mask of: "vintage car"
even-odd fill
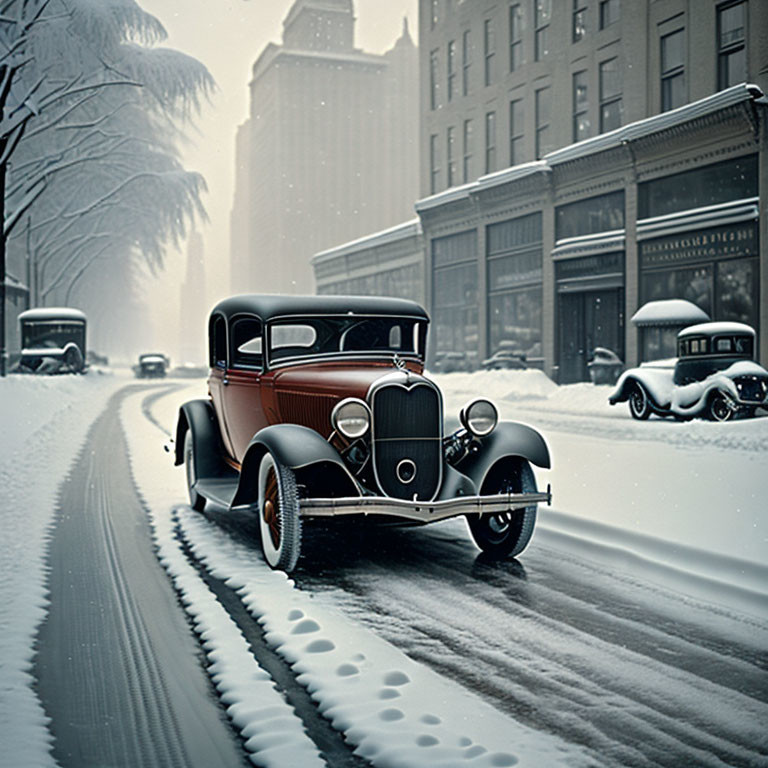
[[[444,435],[443,402],[439,388],[423,375],[428,321],[424,308],[409,300],[372,297],[300,297],[248,295],[225,299],[213,309],[209,322],[210,364],[209,399],[188,401],[180,408],[175,437],[175,464],[185,464],[190,505],[201,511],[209,500],[227,508],[250,508],[259,516],[262,549],[269,566],[290,572],[299,558],[303,523],[348,515],[362,521],[417,525],[464,515],[477,546],[494,557],[516,556],[525,548],[533,532],[538,502],[550,502],[550,491],[538,492],[530,463],[549,469],[550,455],[543,437],[528,425],[499,421],[495,405],[481,397],[467,404],[459,415],[461,427]]]
[[[755,342],[755,332],[749,325],[733,322],[707,322],[688,327],[679,332],[677,338],[678,358],[644,363],[623,373],[608,400],[611,405],[628,400],[630,413],[635,419],[644,420],[654,413],[660,416],[672,416],[681,420],[702,417],[717,421],[726,421],[736,416],[753,416],[758,407],[768,407],[768,371],[753,361]]]
[[[18,372],[49,373],[83,373],[86,367],[85,359],[86,347],[86,315],[78,309],[64,307],[30,308],[19,315],[21,346],[21,356],[17,368]]]
[[[166,376],[168,361],[167,357],[161,353],[146,353],[139,356],[137,364],[132,367],[137,378],[161,378]]]

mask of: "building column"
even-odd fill
[[[633,367],[639,365],[639,333],[637,328],[630,322],[630,318],[639,307],[639,261],[637,237],[638,197],[638,187],[636,170],[633,163],[625,188],[625,299],[624,320],[625,342],[625,367]]]
[[[558,382],[556,366],[559,362],[556,357],[557,349],[557,328],[556,324],[557,312],[557,298],[554,261],[551,256],[555,246],[555,219],[553,198],[550,193],[541,208],[542,220],[542,349],[545,373]]]
[[[477,272],[478,308],[478,364],[490,356],[488,345],[488,290],[487,265],[486,224],[482,217],[478,215],[476,221]]]

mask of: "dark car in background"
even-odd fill
[[[146,353],[139,356],[137,364],[133,366],[134,373],[139,378],[162,378],[166,377],[169,360],[163,353]]]
[[[424,373],[428,316],[422,307],[408,300],[364,297],[297,297],[252,295],[229,298],[215,306],[209,320],[210,377],[208,399],[188,401],[180,409],[175,438],[175,464],[185,464],[190,505],[201,511],[209,500],[230,509],[246,507],[258,515],[263,553],[270,567],[289,571],[295,566],[300,553],[303,525],[332,517],[358,524],[371,522],[419,525],[464,515],[475,543],[494,557],[516,556],[528,545],[535,524],[537,503],[550,501],[550,492],[538,493],[531,463],[549,469],[550,455],[542,435],[527,425],[499,420],[494,404],[480,397],[468,403],[459,413],[460,428],[445,435],[442,392]]]
[[[16,368],[18,372],[43,374],[64,373],[83,373],[86,368],[86,330],[87,322],[85,314],[77,309],[66,307],[31,308],[19,314],[21,346],[21,356]]]

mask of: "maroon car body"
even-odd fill
[[[540,434],[526,425],[498,421],[494,405],[481,398],[468,404],[459,416],[463,427],[445,436],[441,392],[424,373],[428,315],[418,304],[406,300],[368,297],[296,297],[251,295],[228,298],[213,309],[209,322],[209,399],[186,402],[180,410],[176,433],[176,464],[185,464],[191,505],[201,511],[209,500],[228,508],[251,508],[258,516],[265,559],[273,567],[291,571],[300,554],[303,523],[320,518],[351,516],[368,521],[421,524],[465,514],[476,543],[492,555],[515,556],[527,545],[533,530],[537,503],[550,500],[549,491],[538,494],[530,462],[549,468],[549,450]]]

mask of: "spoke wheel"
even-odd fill
[[[186,476],[190,506],[197,511],[203,511],[206,504],[206,499],[196,490],[197,478],[194,453],[194,442],[191,430],[187,429],[184,440],[184,459]]]
[[[501,513],[467,516],[468,525],[473,539],[479,548],[489,555],[495,557],[514,557],[523,551],[528,544],[533,533],[537,512],[537,504],[522,509]],[[484,483],[482,494],[486,495],[502,493],[535,493],[537,489],[535,478],[529,463],[521,458],[511,461],[504,462],[498,467],[493,469]]]
[[[733,418],[733,411],[727,399],[721,394],[716,394],[709,400],[707,415],[711,420],[719,422],[724,422]]]
[[[292,470],[281,464],[268,452],[262,459],[259,469],[259,504],[258,508],[262,548],[266,561],[272,568],[289,572],[294,568],[299,557],[301,545],[301,524],[298,495],[295,476]]]
[[[647,420],[652,412],[648,395],[643,385],[639,383],[635,383],[629,397],[629,404],[630,412],[633,418],[639,420]]]

